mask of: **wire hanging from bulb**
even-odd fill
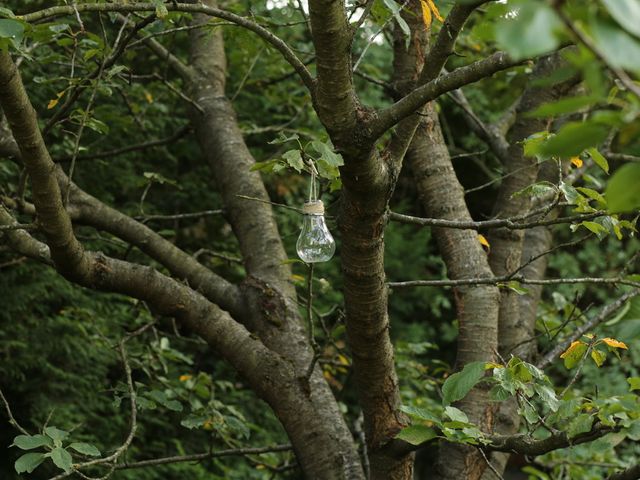
[[[309,160],[310,174],[311,176],[310,181],[309,194],[308,203],[310,203],[317,200],[317,196],[316,177],[318,173],[314,164],[313,161]]]

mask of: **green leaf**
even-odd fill
[[[604,156],[595,148],[590,148],[587,150],[594,163],[597,165],[604,171],[608,174],[609,172],[609,166],[608,162]]]
[[[402,411],[413,417],[426,421],[430,421],[438,424],[440,423],[440,419],[432,413],[425,409],[417,407],[411,406],[404,406],[404,404],[401,408],[401,412]]]
[[[580,199],[582,197],[576,189],[572,186],[563,182],[561,182],[559,186],[560,191],[564,194],[565,198],[569,204],[578,204]]]
[[[13,466],[18,474],[23,473],[31,473],[36,468],[44,461],[45,457],[44,453],[27,453],[18,458]]]
[[[532,425],[538,422],[540,418],[536,410],[533,406],[528,403],[524,403],[519,410],[520,415],[522,415],[528,423]]]
[[[20,435],[15,437],[12,446],[16,446],[23,450],[28,450],[36,448],[47,445],[50,446],[52,445],[51,439],[41,434],[37,434],[32,436],[28,435]]]
[[[578,96],[576,97],[567,98],[552,102],[543,104],[534,110],[526,114],[526,116],[533,117],[549,117],[561,114],[572,113],[592,104],[597,103],[600,97],[595,96]]]
[[[512,194],[511,198],[518,197],[524,195],[532,197],[536,197],[546,195],[557,190],[557,187],[550,182],[544,181],[542,182],[534,183]],[[531,154],[526,156],[532,156]]]
[[[514,14],[504,16],[495,27],[496,40],[500,46],[516,59],[530,58],[554,50],[560,44],[555,32],[562,29],[561,22],[554,11],[543,2],[529,2],[520,5]]]
[[[304,163],[301,154],[300,150],[289,150],[282,155],[282,157],[290,167],[294,169],[299,173],[301,172],[304,167]]]
[[[54,464],[59,468],[63,470],[67,473],[72,472],[72,457],[70,453],[65,449],[61,447],[57,447],[51,451],[50,456]]]
[[[637,187],[640,185],[640,163],[629,163],[618,169],[611,178],[608,183],[605,191],[605,195],[610,212],[622,212],[634,210],[640,207],[640,188]]]
[[[152,0],[155,5],[155,12],[156,16],[160,19],[164,19],[168,15],[168,11],[162,0]]]
[[[413,445],[419,445],[432,439],[438,436],[435,430],[429,427],[422,425],[412,425],[401,430],[396,437],[397,438],[405,441]]]
[[[396,21],[402,30],[405,35],[407,39],[406,43],[408,48],[411,33],[410,28],[406,22],[402,17],[400,8],[398,4],[392,0],[383,0],[384,5],[391,11]]]
[[[250,171],[261,171],[272,172],[276,164],[277,165],[278,164],[278,160],[275,159],[262,162],[257,162],[253,165],[251,166]]]
[[[43,432],[55,442],[61,442],[68,437],[69,433],[65,431],[59,429],[55,427],[46,427]]]
[[[602,365],[606,359],[606,353],[596,349],[591,350],[591,357],[597,366],[598,367],[602,366]]]
[[[567,369],[571,369],[580,362],[586,351],[588,347],[586,343],[579,341],[574,341],[569,347],[560,357],[564,359],[564,364]]]
[[[591,430],[593,422],[592,416],[588,414],[580,414],[571,421],[568,426],[567,433],[570,438],[574,437],[579,434],[587,432]]]
[[[444,410],[444,414],[450,419],[454,422],[459,422],[464,424],[468,424],[469,420],[467,416],[464,412],[457,408],[451,406],[447,406]]]
[[[635,71],[640,71],[640,66],[637,60],[640,56],[640,42],[612,23],[597,20],[592,24],[593,37],[595,42],[605,57],[613,66],[628,69]]]
[[[527,295],[529,292],[529,290],[521,286],[519,282],[515,281],[511,281],[505,284],[504,283],[498,284],[498,287],[501,287],[506,288],[518,294],[519,295]]]
[[[603,204],[606,204],[606,200],[605,200],[604,196],[595,190],[585,187],[576,187],[576,190],[594,200]]]
[[[320,177],[331,180],[339,177],[339,171],[338,167],[345,165],[341,155],[335,153],[332,145],[324,142],[316,141],[311,142],[311,147],[319,154],[319,158],[316,159],[316,163]]]
[[[604,5],[615,20],[628,31],[640,37],[640,3],[636,0],[603,0]]]
[[[290,136],[285,135],[284,133],[280,132],[277,138],[267,143],[272,144],[276,144],[274,145],[283,144],[292,141],[298,140],[299,139],[299,135],[295,133]]]
[[[558,399],[554,390],[550,386],[537,383],[535,383],[534,388],[536,392],[539,396],[543,403],[548,406],[550,410],[554,412],[557,411],[560,405],[560,401]]]
[[[560,129],[556,135],[551,137],[541,144],[539,148],[538,153],[549,156],[571,157],[576,156],[589,147],[593,147],[606,139],[609,133],[609,128],[601,124],[590,122],[568,122]]]
[[[606,59],[614,66],[631,70],[640,71],[640,43],[636,39],[619,28],[613,23],[600,20],[595,20],[591,28],[593,32],[593,39]]]
[[[0,7],[0,17],[11,18],[15,18],[15,14],[9,9],[4,7]]]
[[[68,447],[84,455],[98,457],[101,455],[100,451],[94,446],[90,444],[86,443],[72,443]]]
[[[491,399],[499,402],[503,401],[511,397],[514,393],[506,389],[501,385],[494,385],[489,393]]]
[[[16,48],[22,40],[24,33],[24,25],[19,21],[11,19],[0,19],[0,39],[8,39]]]
[[[400,410],[407,414],[415,419],[436,424],[441,424],[441,412],[439,409],[436,411],[432,411],[425,408],[418,407],[414,406],[403,405]]]
[[[628,381],[630,387],[629,390],[632,391],[636,390],[640,390],[640,377],[629,377],[631,378],[627,378],[627,383]]]
[[[609,231],[604,226],[595,222],[588,221],[584,221],[579,224],[583,226],[600,237],[603,234],[605,234]]]
[[[486,362],[473,362],[468,364],[459,372],[452,374],[444,383],[442,387],[443,399],[443,403],[446,405],[464,398],[468,393],[484,376]]]
[[[204,415],[198,415],[190,414],[185,418],[181,421],[181,425],[188,429],[192,429],[197,428],[203,425],[207,421],[208,417]]]

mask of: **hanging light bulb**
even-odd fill
[[[335,242],[331,234],[326,225],[324,215],[324,206],[322,200],[313,200],[303,204],[303,223],[301,232],[296,245],[298,255],[305,263],[312,263],[325,262],[331,259],[335,252],[336,247]]]

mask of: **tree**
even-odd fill
[[[7,121],[2,131],[0,156],[15,160],[25,172],[6,189],[1,212],[3,243],[17,254],[47,264],[75,285],[138,299],[157,316],[172,318],[201,339],[245,380],[257,397],[266,402],[284,428],[305,479],[412,479],[416,450],[440,447],[429,478],[448,479],[501,477],[510,453],[535,456],[600,439],[611,433],[636,440],[640,408],[633,394],[618,398],[613,407],[594,398],[574,399],[568,393],[589,357],[600,367],[607,352],[628,348],[616,338],[594,336],[593,331],[639,293],[638,277],[624,268],[611,277],[547,278],[547,256],[558,248],[549,227],[568,224],[597,238],[613,235],[633,250],[640,170],[635,162],[621,165],[604,192],[571,185],[587,172],[597,186],[611,163],[637,159],[636,120],[640,90],[628,72],[638,73],[638,3],[606,1],[586,12],[573,2],[494,4],[484,1],[466,1],[437,7],[432,1],[368,1],[348,6],[342,1],[311,0],[305,5],[257,7],[208,0],[200,3],[87,2],[1,11],[0,104]],[[339,191],[339,250],[347,343],[367,442],[362,454],[320,364],[324,352],[314,335],[313,269],[309,268],[305,309],[300,309],[291,264],[263,176],[286,168],[302,174],[317,170],[325,186]],[[244,268],[209,268],[190,252],[192,239],[174,242],[146,224],[162,217],[144,213],[145,201],[153,184],[171,185],[165,174],[150,170],[136,219],[126,194],[104,202],[75,181],[83,161],[141,150],[191,134],[206,161]],[[432,410],[403,405],[390,332],[389,290],[428,286],[453,287],[458,323],[456,370],[442,385],[443,404]],[[228,26],[245,28],[263,42],[273,62],[287,62],[287,72],[272,81],[296,92],[303,88],[299,110],[309,101],[318,120],[299,122],[327,135],[311,134],[312,142],[283,134],[275,141],[289,150],[272,161],[258,163],[244,137],[237,115],[252,120],[252,99],[239,96],[260,54],[230,95],[228,61],[245,45]],[[64,471],[58,477],[128,468],[124,455],[135,438],[139,397],[125,344],[149,329],[152,322],[122,335],[118,347],[125,374],[123,397],[130,402],[130,431],[123,443],[107,456],[88,443],[67,444],[67,432],[50,427],[34,435],[11,416],[10,402],[3,400],[13,423],[22,433],[13,443],[31,452],[17,460],[16,471],[29,473],[47,458]],[[489,220],[477,222],[455,170],[437,106],[450,97],[474,134],[470,141],[491,149],[480,161],[504,169]],[[388,282],[385,273],[385,232],[390,220],[431,227],[449,279]],[[139,87],[151,105],[155,95],[137,83],[150,80],[157,95],[177,94],[190,126],[179,131],[171,122],[175,106],[166,102],[163,121],[177,131],[165,141],[139,142],[129,124],[116,127],[127,136],[125,146],[97,154],[86,139],[106,132],[124,112],[112,98],[116,90],[142,131],[147,128],[127,92]],[[556,343],[542,356],[538,354],[535,328],[544,285],[576,284],[616,285],[621,294],[590,319],[576,307],[549,337]],[[403,168],[409,170],[424,218],[389,211]],[[81,226],[130,244],[125,254],[96,251],[81,240]],[[493,110],[480,116],[460,88],[478,82],[506,101],[485,101]],[[578,373],[557,391],[543,369],[559,356]],[[637,478],[638,465],[620,466],[610,478]],[[383,94],[369,103],[363,100],[375,85]],[[161,392],[154,400],[170,409],[173,401]],[[563,422],[574,414],[582,423],[565,429]],[[277,15],[298,19],[283,25],[269,19]],[[178,222],[191,213],[179,210],[167,219]],[[376,45],[378,29],[388,36],[385,45]],[[179,32],[173,45],[163,41],[167,34]],[[366,56],[369,48],[378,52],[369,65]],[[630,377],[630,387],[637,390],[637,377]],[[72,461],[70,449],[84,456]],[[61,76],[49,84],[46,75]],[[579,325],[569,327],[575,313]]]

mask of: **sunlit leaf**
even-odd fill
[[[598,367],[599,367],[603,364],[606,359],[606,353],[596,349],[591,350],[591,357],[597,366]]]
[[[604,156],[595,148],[590,148],[587,150],[594,163],[597,165],[604,171],[608,174],[609,172],[609,166],[608,162]]]
[[[490,245],[488,241],[484,235],[480,234],[478,234],[477,237],[480,244],[488,250],[489,248],[490,250]]]
[[[427,4],[426,0],[421,0],[421,7],[423,16],[423,20],[425,27],[429,28],[431,24],[432,20],[432,16],[431,11],[428,4]]]
[[[581,341],[573,341],[567,350],[559,356],[564,360],[564,364],[567,369],[573,368],[576,364],[580,362],[588,347],[587,344]]]
[[[628,349],[627,345],[624,343],[615,339],[607,337],[602,339],[602,342],[613,348],[624,349]]]

